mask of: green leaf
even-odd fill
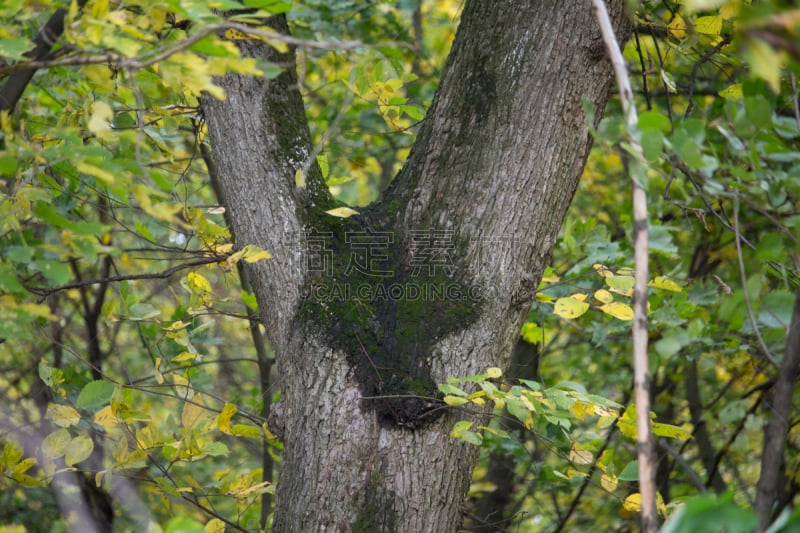
[[[205,533],[205,526],[201,523],[193,519],[185,517],[175,517],[168,521],[164,529],[164,533]],[[175,496],[180,496],[180,493],[175,492]]]
[[[617,478],[620,481],[631,481],[629,482],[638,481],[639,478],[638,463],[639,462],[634,460],[626,464],[626,465],[621,473]]]
[[[667,438],[671,438],[681,440],[686,440],[691,438],[691,432],[676,426],[667,424],[652,422],[652,431],[654,435]]]
[[[93,441],[89,437],[81,435],[73,439],[65,453],[64,459],[67,466],[72,466],[85,460],[92,454],[94,448]]]
[[[127,319],[134,321],[139,321],[148,320],[160,316],[161,312],[148,303],[138,303],[130,306]]]
[[[45,437],[42,443],[42,453],[46,459],[54,459],[63,456],[66,452],[72,441],[69,431],[64,428],[59,428]]]
[[[5,263],[0,263],[0,291],[7,292],[23,292],[25,289],[20,283],[17,277],[16,272],[11,266]]]
[[[685,346],[690,342],[687,331],[680,329],[673,329],[664,333],[662,338],[655,342],[654,348],[661,357],[669,358],[676,354]]]
[[[24,54],[35,47],[34,43],[28,39],[24,38],[6,38],[4,39],[0,39],[0,56],[14,60],[21,60],[26,59]]]
[[[439,384],[438,387],[439,391],[446,395],[453,395],[457,396],[466,397],[468,394],[459,388],[449,384]]]
[[[672,125],[668,117],[657,111],[644,111],[639,116],[637,126],[640,130],[653,129],[666,133],[672,131]]]
[[[773,113],[771,104],[762,94],[748,95],[744,99],[747,116],[756,128],[764,128],[770,126],[772,122],[772,117]]]
[[[80,409],[90,409],[101,406],[107,405],[110,401],[115,389],[115,385],[110,382],[102,380],[95,380],[84,386],[79,395],[76,401],[76,407]]]
[[[658,160],[662,152],[664,137],[661,131],[653,128],[648,128],[643,130],[642,129],[640,141],[644,157],[649,161],[653,162]]]
[[[50,281],[58,285],[62,285],[68,283],[72,277],[72,273],[67,265],[59,261],[53,260],[40,260],[36,262],[36,266],[41,273]]]

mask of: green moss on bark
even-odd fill
[[[365,494],[365,503],[355,510],[357,518],[353,524],[352,533],[358,533],[376,531],[396,531],[397,515],[393,505],[394,495],[391,491],[386,490],[384,480],[379,466],[374,466],[370,478]]]
[[[381,421],[405,427],[416,428],[436,419],[441,413],[436,384],[430,376],[433,345],[445,336],[466,327],[477,318],[482,302],[458,265],[460,247],[455,243],[446,251],[452,263],[426,262],[419,254],[430,254],[430,250],[422,250],[417,239],[395,230],[378,210],[367,210],[364,214],[346,219],[339,219],[323,213],[316,219],[314,235],[326,245],[317,258],[319,269],[311,274],[300,316],[310,328],[322,328],[332,346],[345,352],[353,366],[364,396],[363,407],[377,412]]]

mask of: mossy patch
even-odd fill
[[[322,328],[332,346],[345,352],[353,366],[364,396],[363,407],[375,410],[382,422],[413,428],[419,427],[437,418],[442,412],[436,385],[430,375],[433,345],[446,335],[467,327],[479,314],[481,300],[459,265],[460,252],[464,247],[452,241],[454,236],[435,228],[426,228],[409,232],[396,231],[378,209],[373,209],[347,219],[339,219],[322,213],[316,218],[313,232],[307,235],[310,266],[314,267],[306,288],[304,306],[299,316],[312,328]]]
[[[379,466],[374,466],[370,477],[369,484],[365,492],[365,502],[356,511],[356,519],[352,528],[353,533],[358,533],[376,531],[396,531],[397,513],[393,505],[394,493],[386,489]]]

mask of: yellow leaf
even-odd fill
[[[586,478],[587,474],[578,470],[574,468],[571,467],[567,469],[566,474],[567,478],[571,480],[573,479],[580,478]]]
[[[262,430],[266,439],[269,441],[273,441],[278,439],[279,438],[270,431],[266,422],[265,421],[262,425]]]
[[[181,414],[181,422],[183,426],[188,429],[195,428],[205,420],[207,413],[207,409],[200,404],[201,399],[199,394],[194,396],[192,401],[186,401]]]
[[[92,18],[99,19],[103,18],[108,11],[109,5],[108,0],[94,0],[91,4],[91,8],[90,13]]]
[[[639,512],[641,511],[641,493],[634,493],[625,498],[623,504],[623,508],[628,511]]]
[[[243,498],[260,494],[267,493],[274,494],[274,487],[269,481],[265,481],[230,493],[234,496]]]
[[[605,490],[609,492],[613,492],[617,487],[618,481],[616,476],[605,474],[601,474],[601,485]]]
[[[679,440],[686,440],[691,438],[691,431],[684,429],[680,427],[662,423],[654,423],[652,425],[652,431],[654,435],[661,437],[678,439]]]
[[[109,429],[117,425],[119,422],[118,418],[114,414],[112,408],[109,404],[103,408],[96,413],[93,418],[94,422],[99,425],[106,429]]]
[[[468,399],[456,396],[450,395],[446,395],[443,400],[447,405],[452,406],[458,406],[463,405],[469,401]]]
[[[174,322],[169,326],[162,328],[166,331],[176,331],[184,328],[188,326],[190,324],[189,323],[179,320]]]
[[[712,36],[717,36],[720,34],[722,27],[722,17],[718,15],[713,16],[705,16],[697,18],[694,22],[696,32],[703,35]]]
[[[227,29],[224,33],[224,38],[231,40],[244,40],[250,38],[246,34],[236,29]]]
[[[581,302],[585,301],[587,299],[587,295],[583,293],[576,293],[571,295],[568,297],[577,300]]]
[[[187,274],[186,282],[187,280],[187,285],[193,293],[200,294],[206,294],[212,292],[211,286],[207,279],[200,274],[195,272],[191,272]]]
[[[485,401],[484,399],[480,397],[475,397],[477,398],[472,398],[471,400],[474,404],[479,406],[481,407],[485,405]]]
[[[354,215],[360,214],[355,210],[348,207],[338,207],[324,212],[330,215],[341,218],[347,218]]]
[[[161,357],[155,359],[154,366],[154,374],[157,384],[161,385],[164,381],[163,375],[160,371],[159,369],[162,359]]]
[[[682,287],[673,281],[663,276],[656,276],[648,285],[648,286],[670,291],[675,292],[682,292]]]
[[[271,259],[272,256],[269,252],[251,244],[244,246],[242,259],[244,259],[248,263],[254,263],[262,260],[266,260]]]
[[[741,84],[736,83],[731,85],[719,92],[719,95],[725,99],[737,100],[742,98],[743,94],[742,88]]]
[[[612,276],[614,275],[612,271],[605,266],[601,264],[594,264],[593,269],[601,276],[605,278],[606,277]]]
[[[80,420],[80,413],[72,407],[58,404],[50,403],[47,408],[47,418],[60,427],[69,427],[77,424]]]
[[[204,527],[204,533],[225,533],[225,523],[221,520],[217,518],[213,518],[206,523]]]
[[[236,414],[237,408],[234,404],[226,403],[217,418],[216,425],[223,433],[227,434],[231,434],[231,421],[232,417]]]
[[[599,301],[603,303],[610,303],[613,299],[613,295],[608,291],[604,289],[599,289],[594,294],[594,298]]]
[[[619,302],[612,302],[599,307],[603,312],[621,320],[632,320],[634,315],[633,309],[629,305]]]
[[[544,283],[555,283],[559,281],[560,281],[560,277],[553,273],[552,272],[548,274],[547,271],[542,277],[541,282]]]
[[[114,116],[112,108],[106,102],[100,101],[96,101],[91,106],[91,116],[87,125],[90,132],[96,135],[100,136],[104,133],[112,129],[111,123]]]
[[[579,443],[575,442],[572,446],[569,456],[569,460],[574,464],[581,465],[587,465],[592,463],[593,459],[593,454],[589,451],[583,448]]]
[[[260,427],[258,427],[242,424],[236,424],[231,427],[231,434],[235,436],[240,436],[250,438],[262,438],[262,431]]]
[[[24,311],[29,314],[33,316],[49,320],[56,320],[58,317],[50,312],[50,307],[44,304],[26,303],[22,303],[15,306],[18,307],[17,308]]]
[[[683,39],[686,34],[686,24],[682,17],[678,13],[673,19],[668,26],[669,31],[676,37],[679,39]]]
[[[594,405],[585,403],[580,401],[576,401],[570,410],[579,420],[585,420],[589,416],[594,415]]]
[[[780,91],[780,79],[783,66],[786,60],[786,53],[777,51],[764,41],[756,38],[752,38],[747,41],[747,47],[745,51],[744,56],[750,66],[752,74],[763,79],[767,82],[774,93],[778,94]]]
[[[579,317],[588,311],[589,305],[586,303],[570,297],[568,298],[560,298],[556,301],[554,311],[555,314],[563,318],[571,319]]]
[[[536,412],[536,409],[532,403],[527,396],[523,394],[518,397],[521,402],[526,408],[527,409],[532,412]]]
[[[80,172],[94,177],[102,181],[106,184],[113,184],[115,180],[115,176],[111,172],[92,164],[90,164],[84,161],[76,161],[74,164],[75,168]]]
[[[532,344],[541,344],[539,343],[549,344],[556,332],[551,329],[544,329],[535,323],[530,323],[530,322],[523,325],[521,334],[525,341]]]
[[[720,15],[724,21],[735,17],[739,14],[740,6],[739,0],[734,0],[721,7],[719,11]]]
[[[306,188],[306,178],[304,173],[302,169],[298,169],[295,173],[295,186],[298,188]]]
[[[197,359],[201,354],[184,351],[177,356],[172,359],[171,358],[171,362],[176,363]]]
[[[490,378],[498,378],[502,376],[502,370],[496,367],[492,367],[487,370],[487,376]]]

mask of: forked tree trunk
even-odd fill
[[[589,1],[525,1],[466,1],[461,23],[436,96],[407,162],[380,202],[345,221],[323,212],[335,206],[314,163],[309,166],[306,188],[295,187],[295,176],[312,150],[293,68],[273,81],[230,75],[220,81],[228,96],[224,102],[206,98],[202,102],[224,196],[238,244],[255,243],[271,252],[273,259],[252,265],[250,275],[263,320],[275,350],[284,395],[282,401],[285,448],[276,497],[275,531],[455,531],[462,520],[461,509],[478,449],[449,437],[452,424],[466,414],[449,412],[437,401],[435,383],[505,365],[581,174],[591,144],[583,99],[602,111],[610,92],[612,75]],[[293,63],[293,52],[281,57],[264,45],[243,43],[244,53]],[[623,0],[611,2],[611,13],[622,22]]]

